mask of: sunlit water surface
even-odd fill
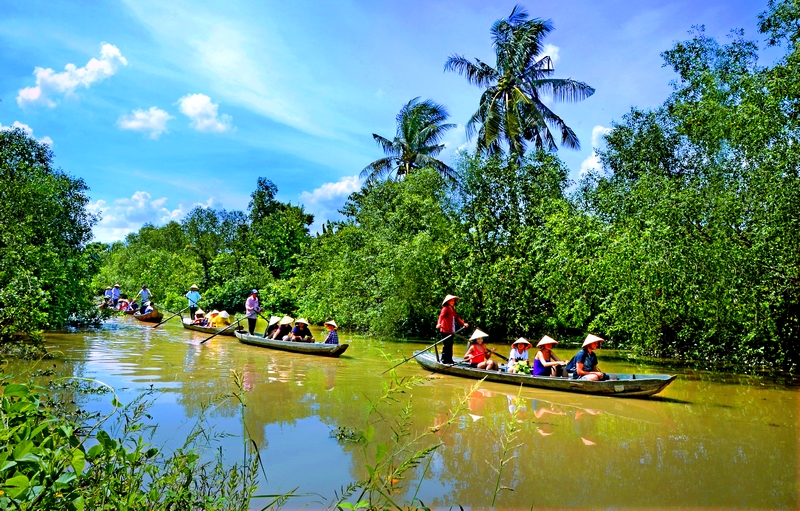
[[[798,509],[798,389],[763,379],[650,367],[604,359],[600,350],[601,367],[608,372],[675,373],[679,377],[658,396],[645,399],[602,397],[524,388],[517,411],[518,435],[501,476],[496,509],[600,508]],[[234,390],[232,370],[242,375],[247,405],[244,412],[234,400],[223,401],[210,411],[212,431],[231,435],[218,438],[230,463],[242,457],[242,438],[247,434],[260,448],[266,471],[258,493],[273,494],[291,490],[318,495],[291,499],[285,508],[320,508],[344,486],[367,475],[363,445],[338,441],[330,435],[338,426],[364,430],[366,405],[380,396],[388,376],[381,374],[393,364],[384,355],[399,360],[428,343],[368,337],[341,332],[341,340],[352,345],[340,359],[302,355],[242,345],[235,338],[218,336],[203,345],[204,334],[184,330],[176,319],[156,329],[127,317],[109,320],[103,329],[89,332],[47,335],[46,343],[59,357],[36,366],[18,361],[5,370],[19,375],[55,363],[57,375],[95,378],[114,387],[124,404],[150,388],[160,392],[151,413],[158,428],[153,443],[171,448],[181,446],[204,405]],[[412,398],[413,435],[444,422],[465,397],[467,409],[450,428],[431,435],[427,445],[439,440],[444,444],[434,453],[422,483],[420,467],[398,484],[393,498],[407,504],[414,495],[430,508],[489,508],[496,489],[501,440],[520,391],[515,386],[487,383],[468,395],[473,380],[436,376],[401,398]],[[391,426],[399,416],[399,406],[386,408],[385,420],[374,423],[377,433],[365,456],[374,457],[374,444],[390,442]],[[83,396],[77,402],[87,410],[109,411],[112,402],[109,396]],[[430,376],[413,361],[397,367],[399,377]],[[556,350],[563,359],[572,353]]]

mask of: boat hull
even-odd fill
[[[140,321],[145,322],[154,323],[158,323],[163,319],[163,314],[156,310],[146,314],[133,314],[133,317]]]
[[[452,366],[440,363],[431,352],[415,352],[415,358],[420,365],[426,369],[438,373],[502,383],[554,390],[619,397],[641,397],[654,395],[666,388],[676,377],[675,375],[653,374],[615,374],[620,380],[598,381],[577,380],[570,378],[535,376],[484,370],[471,367],[456,360],[456,364]]]
[[[347,350],[349,344],[341,344],[337,345],[317,343],[307,343],[277,340],[264,338],[258,335],[250,335],[246,332],[238,331],[234,334],[241,343],[262,347],[319,356],[338,357]]]
[[[235,333],[237,327],[233,327],[226,329],[222,328],[210,327],[206,327],[190,324],[191,320],[188,318],[183,318],[182,322],[184,329],[196,331],[205,333],[210,334],[218,334],[226,336],[234,336],[234,331]]]

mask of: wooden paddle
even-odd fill
[[[200,342],[200,344],[202,344],[222,333],[227,330],[233,327],[243,320],[246,319],[246,315],[245,317],[239,319],[234,322],[230,325],[226,327],[218,332]]]
[[[188,306],[177,313],[174,314],[168,318],[153,326],[153,328],[156,328],[162,324],[175,317],[179,315],[183,312],[189,308],[189,306]]]
[[[407,358],[401,362],[388,369],[380,374],[384,374],[409,361],[415,358],[421,354],[427,351],[462,331],[466,327],[462,327],[454,333],[442,338],[442,339],[418,352],[412,356]]]

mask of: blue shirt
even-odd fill
[[[336,330],[330,330],[324,342],[324,344],[333,344],[338,345],[339,341],[338,334]]]
[[[197,307],[198,302],[201,300],[201,296],[198,291],[194,290],[189,291],[191,292],[186,293],[185,297],[189,300],[189,305],[192,307]]]
[[[595,371],[598,364],[597,356],[593,351],[590,355],[586,349],[581,349],[575,356],[575,365],[576,369],[572,376],[575,378],[580,378],[577,372],[577,363],[583,363],[583,370],[586,372],[591,372]]]
[[[150,296],[151,292],[150,293],[149,289],[144,288],[138,293],[138,295],[136,296],[141,295],[142,300],[142,303],[149,301]]]
[[[120,288],[118,287],[114,287],[112,290],[112,299],[117,300],[120,298]]]

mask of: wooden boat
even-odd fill
[[[317,355],[333,357],[338,357],[347,350],[349,344],[338,344],[338,345],[318,343],[310,343],[286,341],[264,338],[260,335],[250,335],[245,331],[236,331],[235,335],[239,341],[243,343],[261,347],[281,350],[313,355]]]
[[[237,328],[242,328],[239,326],[232,326],[227,329],[223,328],[211,327],[207,327],[191,324],[192,319],[188,318],[182,318],[182,323],[184,329],[196,331],[206,333],[211,335],[216,334],[231,336],[233,336]]]
[[[149,313],[143,314],[138,313],[133,314],[133,317],[142,322],[159,323],[163,317],[163,314],[156,310],[154,310]]]
[[[675,375],[657,374],[615,374],[620,380],[598,381],[578,380],[567,378],[525,375],[479,369],[470,367],[460,359],[454,359],[457,363],[451,366],[438,362],[434,354],[430,352],[420,352],[415,352],[417,362],[425,369],[439,373],[476,379],[484,379],[494,382],[548,389],[590,394],[624,397],[637,397],[648,396],[656,394],[668,386],[676,377]]]

